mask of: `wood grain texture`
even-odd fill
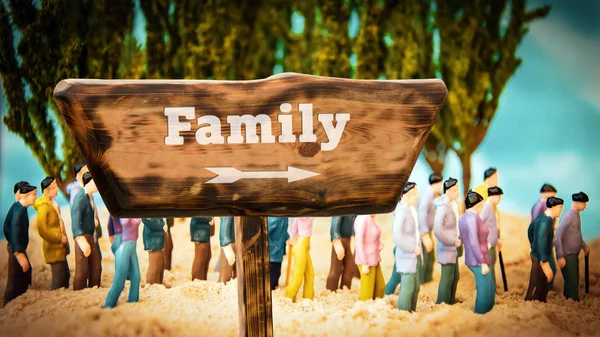
[[[444,83],[439,80],[354,80],[285,73],[262,80],[245,81],[131,80],[62,80],[54,90],[55,100],[94,178],[104,201],[111,214],[118,217],[175,217],[241,215],[267,216],[322,216],[385,213],[393,210],[447,93]],[[318,143],[224,144],[201,145],[195,140],[196,118],[205,115],[217,115],[222,125],[222,134],[226,138],[230,133],[227,115],[268,114],[272,121],[272,133],[276,138],[283,130],[277,118],[282,103],[292,104],[293,132],[297,137],[302,131],[299,103],[312,103],[314,129]],[[285,171],[288,166],[316,172],[321,175],[290,183],[285,179],[242,179],[230,184],[206,184],[217,175],[204,168],[229,166],[244,171]],[[195,107],[195,118],[191,122],[191,132],[181,132],[185,143],[179,146],[165,145],[164,139],[167,134],[167,118],[164,114],[165,107],[188,107]],[[338,146],[332,151],[322,151],[319,144],[329,140],[317,118],[318,114],[348,112],[350,116]]]
[[[270,284],[270,262],[268,242],[268,226],[266,217],[248,217],[244,216],[235,222],[236,245],[236,261],[238,289],[238,307],[240,330],[240,337],[273,337],[272,307]]]

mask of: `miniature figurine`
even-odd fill
[[[493,187],[488,189],[488,200],[483,204],[481,212],[479,213],[481,219],[486,226],[489,232],[488,239],[488,247],[491,260],[490,268],[493,280],[496,282],[495,269],[497,258],[497,251],[501,250],[502,243],[500,239],[500,231],[499,214],[497,207],[501,200],[504,191],[498,187]]]
[[[416,310],[418,295],[420,288],[420,283],[419,279],[422,266],[421,241],[417,212],[415,207],[418,201],[418,191],[415,183],[411,182],[407,182],[402,195],[401,200],[396,209],[393,226],[393,240],[396,247],[395,258],[395,272],[399,273],[401,282],[400,293],[398,299],[398,309],[412,312]]]
[[[23,186],[29,185],[30,184],[24,181],[20,181],[15,184],[13,189],[13,193],[15,197],[15,202],[18,202],[20,199],[20,188]]]
[[[361,288],[359,296],[359,300],[365,301],[370,299],[383,298],[385,289],[385,283],[380,264],[381,259],[380,252],[385,247],[381,239],[381,230],[375,221],[375,214],[370,215],[358,215],[354,222],[355,238],[355,261],[361,272]]]
[[[37,188],[26,183],[19,186],[19,201],[14,203],[9,210],[5,219],[3,231],[5,237],[8,242],[7,248],[8,254],[8,270],[7,281],[4,296],[4,306],[11,301],[26,292],[32,281],[32,272],[30,262],[26,251],[29,241],[29,220],[27,208],[35,203],[37,192]]]
[[[528,231],[528,236],[531,243],[531,255],[532,265],[529,284],[525,300],[537,300],[541,302],[546,302],[549,282],[555,277],[549,263],[552,254],[554,232],[552,226],[552,219],[559,218],[563,208],[564,202],[561,198],[549,197],[546,202],[546,211],[538,216],[530,225]]]
[[[285,296],[294,302],[300,287],[303,285],[303,293],[302,297],[313,300],[314,295],[314,271],[310,253],[310,238],[312,234],[313,217],[297,217],[293,222],[290,229],[290,238],[288,243],[293,247],[292,250],[294,261],[291,280],[287,287]]]
[[[351,249],[351,240],[354,235],[354,222],[357,216],[334,216],[331,221],[330,234],[332,244],[330,268],[326,284],[326,289],[333,291],[346,287],[350,290],[353,277],[360,274],[354,260],[354,255]]]
[[[38,213],[36,222],[40,236],[43,240],[42,247],[46,263],[50,265],[52,274],[51,290],[69,287],[70,271],[66,257],[69,252],[67,248],[69,244],[60,213],[60,209],[55,199],[58,193],[58,185],[54,178],[50,177],[46,177],[40,184],[43,195],[35,201],[34,207]]]
[[[124,288],[127,276],[130,276],[130,287],[128,299],[130,303],[139,301],[139,290],[141,278],[136,248],[139,231],[139,226],[142,219],[136,218],[130,218],[128,219],[120,219],[123,228],[122,241],[116,252],[115,259],[115,273],[112,285],[107,295],[104,308],[114,308],[117,304],[119,297]]]
[[[549,197],[556,197],[557,191],[552,185],[544,183],[540,191],[540,200],[532,207],[531,216],[531,222],[533,222],[538,216],[546,211],[546,202]],[[555,276],[557,271],[555,259],[554,252],[551,252],[551,255],[549,259],[549,263],[553,273]],[[548,290],[553,291],[554,277],[550,282],[548,286]],[[553,232],[556,228],[556,219],[552,219],[552,224]],[[533,238],[530,238],[530,245],[533,244],[531,240]]]
[[[443,184],[443,176],[434,173],[429,176],[429,187],[424,193],[418,205],[419,226],[422,245],[423,268],[421,268],[420,281],[421,285],[432,281],[433,268],[435,261],[435,255],[433,239],[433,230],[435,214],[434,200],[441,195]]]
[[[161,218],[142,218],[141,220],[144,225],[143,232],[143,238],[144,250],[148,251],[149,260],[146,278],[146,284],[162,284],[164,273],[164,246],[165,240],[164,232],[165,221]]]
[[[84,188],[79,191],[74,199],[71,211],[72,215],[72,223],[73,237],[76,243],[75,248],[75,255],[76,267],[75,278],[73,284],[73,290],[79,290],[88,287],[100,286],[101,278],[101,259],[98,247],[95,242],[94,236],[95,228],[98,226],[95,220],[95,216],[92,199],[92,194],[97,192],[97,188],[92,178],[91,174],[88,172],[83,175],[83,182]]]
[[[165,244],[164,253],[164,269],[170,271],[172,264],[172,252],[174,247],[173,242],[171,231],[171,227],[173,227],[174,223],[174,218],[167,218],[166,221],[167,226],[167,230],[164,234],[164,246]]]
[[[488,247],[488,242],[489,230],[481,219],[479,215],[484,205],[483,197],[476,192],[469,191],[465,200],[466,211],[459,221],[460,237],[464,246],[465,264],[475,276],[476,286],[476,298],[474,312],[480,314],[484,314],[488,312],[493,308],[495,301],[496,284],[490,272],[491,259]]]
[[[559,265],[564,279],[564,296],[568,299],[575,301],[579,301],[578,289],[579,285],[579,254],[582,249],[587,256],[590,252],[590,249],[583,239],[581,229],[581,222],[580,213],[586,209],[589,198],[583,191],[572,195],[572,205],[571,209],[567,210],[561,219],[559,228],[556,233],[556,237],[554,242]]]
[[[235,251],[235,221],[239,221],[239,217],[222,217],[220,224],[220,234],[219,232],[220,245],[222,248],[222,253],[225,258],[227,263],[221,263],[218,282],[227,282],[236,277],[236,268],[235,264],[236,260]]]
[[[459,220],[460,214],[457,199],[459,195],[458,180],[450,178],[444,182],[443,195],[434,200],[434,205],[436,212],[434,220],[434,236],[438,241],[436,247],[437,251],[438,263],[441,264],[441,277],[438,290],[437,304],[444,303],[451,304],[455,304],[457,283],[459,279],[458,257],[462,256],[462,252],[461,241],[459,235]]]
[[[479,194],[484,198],[483,202],[487,201],[488,195],[488,189],[492,187],[496,187],[498,184],[498,173],[496,168],[489,167],[484,173],[484,182],[473,189],[473,191]]]
[[[208,269],[210,261],[212,255],[211,251],[210,238],[214,233],[214,221],[212,217],[197,217],[191,219],[190,224],[191,241],[195,243],[194,257],[192,265],[192,280],[207,280]]]
[[[270,257],[270,284],[271,290],[275,290],[278,286],[281,273],[281,268],[283,257],[286,253],[286,243],[289,238],[288,227],[288,218],[284,217],[268,217],[268,233]]]
[[[107,225],[107,229],[109,234],[109,240],[111,244],[111,251],[115,254],[118,248],[121,243],[122,237],[122,227],[119,218],[113,217],[115,216],[110,215],[108,221]]]

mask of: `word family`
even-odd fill
[[[214,115],[204,115],[197,118],[198,128],[195,133],[196,140],[200,145],[219,144],[230,144],[259,143],[259,137],[257,133],[258,124],[260,124],[260,143],[275,143],[276,139],[272,132],[272,121],[270,116],[266,114],[252,115],[246,114],[244,115],[227,115],[227,122],[230,126],[230,135],[226,138],[222,135],[221,122],[220,118]],[[164,107],[164,114],[167,118],[168,128],[168,133],[165,139],[165,145],[183,145],[184,139],[179,132],[191,131],[191,123],[179,120],[181,116],[186,120],[193,120],[195,116],[195,107]],[[320,144],[323,151],[332,151],[338,146],[346,125],[350,118],[350,113],[326,113],[317,115],[317,119],[321,124],[329,141]],[[284,103],[280,105],[280,113],[276,119],[281,125],[281,133],[277,138],[278,143],[297,143],[297,137],[293,134],[292,121],[292,104]],[[317,137],[314,132],[313,111],[312,103],[300,103],[297,110],[301,112],[302,132],[298,138],[300,143],[317,142]],[[242,125],[245,125],[245,140],[242,132]]]

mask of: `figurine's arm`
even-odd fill
[[[81,203],[74,203],[72,213],[72,226],[73,236],[79,247],[87,258],[91,253],[91,248],[89,244],[83,234],[83,231],[81,227],[82,221],[83,221],[82,216],[83,211],[82,210]]]
[[[37,209],[38,213],[36,221],[37,221],[38,230],[41,237],[46,241],[50,243],[56,244],[60,243],[63,235],[62,231],[60,227],[49,227],[49,216],[50,214],[47,206],[44,204]]]
[[[477,223],[474,218],[468,217],[470,218],[464,219],[467,223],[464,231],[461,231],[461,235],[462,243],[466,246],[468,245],[473,254],[477,265],[481,265],[483,262],[483,258],[478,237],[478,232]],[[487,241],[485,244],[487,245]]]
[[[10,238],[9,243],[14,256],[17,260],[24,273],[30,268],[29,262],[25,254],[26,250],[24,244],[20,239],[22,235],[23,228],[19,225],[28,221],[27,212],[22,210],[20,213],[15,215],[12,219],[11,223]]]
[[[448,214],[448,207],[440,207],[437,211],[435,216],[434,225],[434,234],[437,239],[443,244],[449,246],[453,246],[457,244],[458,238],[458,233],[454,233],[455,224],[451,223]]]
[[[539,233],[535,233],[536,238],[533,243],[536,245],[536,249],[540,255],[540,260],[539,258],[540,263],[546,263],[549,261],[549,257],[551,252],[547,250],[548,242],[549,238],[550,238],[549,234],[551,230],[552,224],[545,221],[539,226]]]
[[[364,238],[366,229],[366,225],[362,219],[357,218],[354,224],[355,236],[355,260],[356,264],[363,265],[367,263],[366,253],[364,247]]]
[[[330,232],[331,241],[338,260],[342,260],[345,255],[345,250],[341,242],[341,226],[342,216],[334,216],[331,221]]]
[[[565,257],[563,249],[563,240],[565,235],[568,235],[568,227],[570,226],[569,215],[561,220],[557,230],[556,231],[554,239],[554,242],[556,254],[556,258],[559,260]]]
[[[428,223],[428,219],[430,219],[431,207],[431,202],[427,199],[422,199],[418,206],[418,211],[419,231],[421,235],[421,236],[428,235],[429,233]]]
[[[115,234],[114,225],[114,221],[112,216],[109,216],[108,222],[107,224],[107,228],[109,236],[109,240],[111,244],[113,243]]]
[[[408,216],[412,216],[411,214],[407,214],[406,210],[398,210],[394,219],[393,230],[393,238],[394,244],[406,254],[413,253],[415,250],[416,244],[414,235],[407,235],[408,220]]]
[[[290,234],[289,232],[290,238],[288,241],[290,241],[288,243],[293,246],[296,242],[298,234],[298,218],[295,218],[290,228]]]

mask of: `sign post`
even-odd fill
[[[267,216],[324,216],[384,213],[393,211],[447,93],[444,83],[439,80],[354,80],[285,73],[262,80],[243,81],[135,80],[90,80],[70,79],[61,81],[53,91],[56,103],[96,183],[109,212],[115,217],[151,217],[242,216],[236,229],[236,246],[241,336],[272,336]]]

